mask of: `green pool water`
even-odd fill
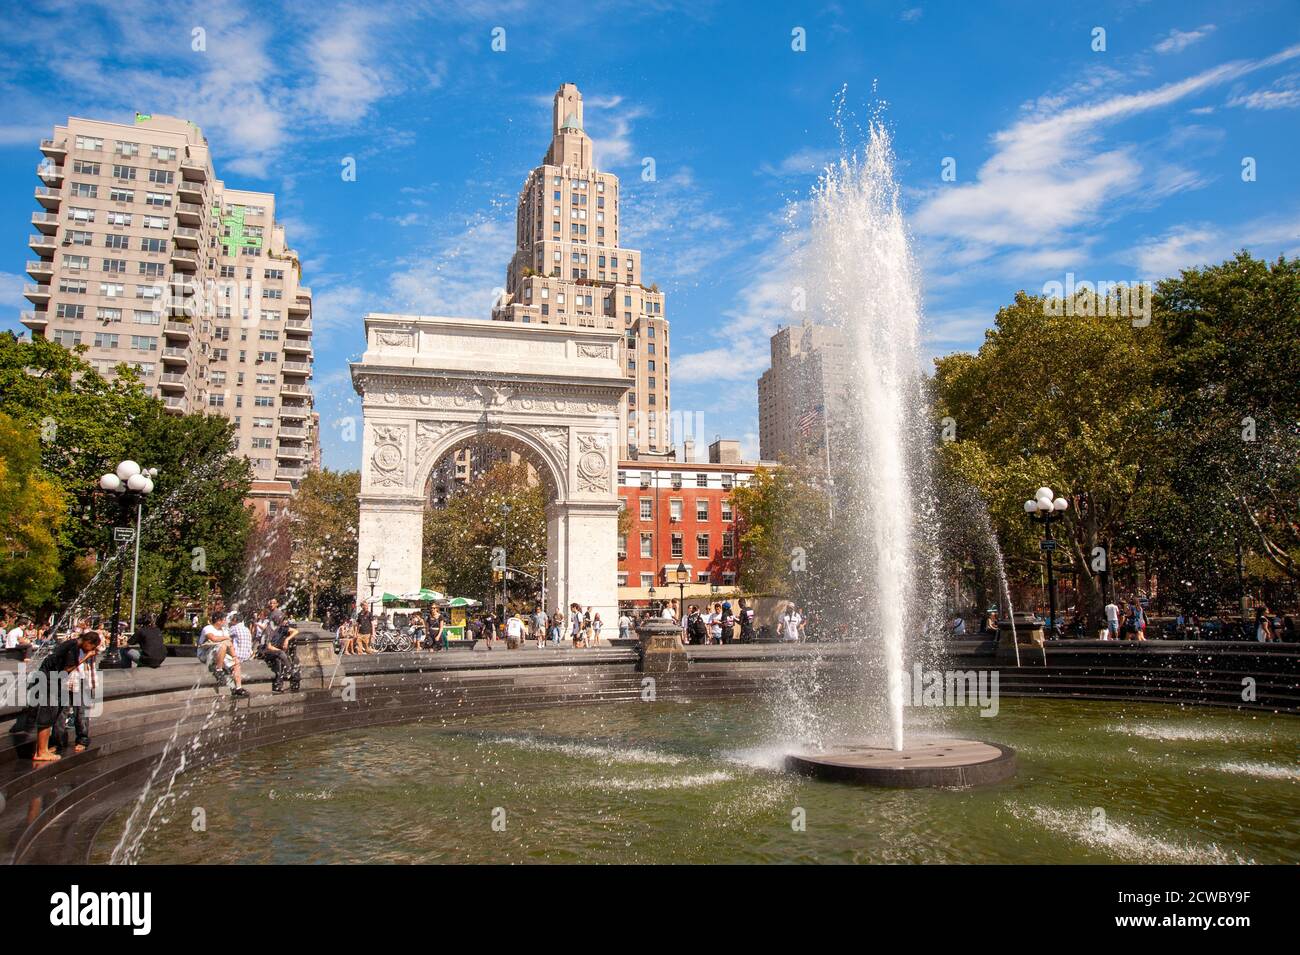
[[[909,731],[977,737],[1015,747],[1020,769],[1015,781],[977,790],[872,790],[798,778],[778,770],[782,748],[763,744],[768,724],[760,701],[628,704],[478,717],[448,725],[424,724],[347,731],[257,750],[188,778],[143,838],[139,860],[145,863],[528,863],[532,862],[1249,863],[1300,863],[1300,719],[1204,708],[1004,698],[997,717],[984,720],[969,710],[914,714]],[[93,860],[105,862],[121,834],[125,810],[101,832]]]

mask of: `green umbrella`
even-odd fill
[[[419,591],[407,593],[400,596],[400,600],[411,603],[430,603],[442,601],[444,599],[444,595],[438,592],[423,587]]]
[[[445,606],[453,608],[471,608],[481,606],[481,602],[473,599],[460,597],[456,597],[446,602]]]

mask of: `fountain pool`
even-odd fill
[[[342,732],[259,749],[196,773],[188,796],[150,829],[140,849],[142,863],[457,862],[925,862],[1300,863],[1299,719],[1202,707],[1004,698],[997,720],[981,719],[971,711],[907,710],[909,739],[972,734],[1016,749],[1021,770],[1014,780],[974,789],[866,790],[782,773],[783,750],[766,742],[764,701],[753,699],[572,707]],[[93,861],[107,861],[130,807],[111,819],[99,836]],[[206,814],[206,832],[191,828],[197,806]]]

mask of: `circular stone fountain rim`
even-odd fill
[[[817,752],[787,753],[785,764],[786,771],[824,780],[887,788],[963,788],[1001,782],[1016,776],[1017,764],[1014,750],[1002,744],[962,738],[939,738],[922,740],[899,751],[863,743],[842,745]],[[975,758],[954,759],[934,765],[906,765],[903,760],[950,744],[962,744],[965,749],[974,743],[978,748]],[[880,764],[875,766],[852,757],[865,752],[881,755]]]

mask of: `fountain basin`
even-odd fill
[[[991,784],[1013,778],[1017,770],[1015,754],[1011,747],[969,739],[940,738],[911,741],[901,750],[865,743],[839,745],[822,750],[797,752],[786,755],[785,766],[788,771],[825,780],[889,788],[971,787]]]

